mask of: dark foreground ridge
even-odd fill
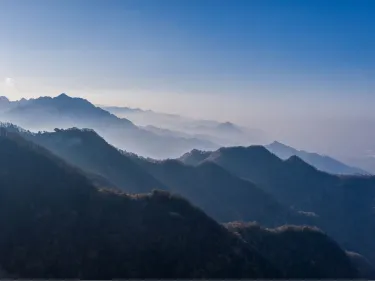
[[[336,240],[346,250],[357,252],[367,258],[371,263],[375,265],[375,245],[374,241],[375,227],[374,213],[375,187],[375,177],[366,175],[350,176],[341,176],[325,173],[308,164],[298,157],[293,156],[286,160],[282,160],[262,146],[251,146],[249,147],[238,147],[222,148],[209,154],[205,153],[206,158],[202,162],[215,163],[238,177],[249,180],[269,193],[279,202],[285,206],[291,206],[296,210],[307,214],[311,214],[318,218],[315,225],[325,231],[328,235]],[[197,152],[184,155],[182,161],[201,165],[202,158]]]
[[[280,235],[274,236],[261,232],[246,236],[235,229],[222,226],[183,198],[165,191],[156,191],[146,194],[128,194],[96,188],[85,175],[45,149],[23,139],[19,134],[8,132],[0,137],[0,266],[7,275],[22,278],[122,279],[126,278],[149,279],[178,278],[212,278],[228,279],[249,278],[296,278],[302,276],[299,268],[301,255],[303,257],[302,270],[310,270],[306,278],[356,278],[358,273],[344,252],[328,237],[322,244],[320,238],[303,231],[296,236]],[[332,252],[327,259],[319,260],[320,255],[326,255],[326,248]],[[298,238],[296,253],[291,242]],[[281,264],[279,258],[284,260]]]
[[[313,278],[317,279],[326,278],[348,278],[348,276],[356,277],[357,272],[354,265],[352,265],[350,257],[338,246],[338,244],[321,231],[315,228],[304,226],[284,226],[273,229],[266,229],[256,224],[242,223],[231,223],[226,226],[241,236],[248,243],[263,254],[268,259],[286,276],[290,278],[302,278],[300,279]]]
[[[0,264],[5,271],[23,278],[72,278],[95,279],[130,278],[264,278],[281,277],[281,273],[257,252],[184,199],[174,196],[167,192],[157,191],[147,195],[129,195],[97,190],[85,177],[46,151],[25,141],[18,136],[13,134],[0,138]]]

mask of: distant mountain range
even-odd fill
[[[89,177],[95,179],[94,174],[107,179],[117,188],[128,193],[139,193],[150,192],[154,189],[162,189],[179,194],[190,200],[218,221],[227,222],[236,220],[257,221],[267,226],[278,226],[286,223],[303,224],[313,224],[314,219],[310,217],[292,210],[278,202],[271,196],[250,182],[237,178],[216,164],[209,163],[193,167],[185,165],[176,160],[154,161],[118,150],[110,145],[92,130],[66,129],[59,129],[54,132],[39,133],[35,134],[24,131],[16,127],[8,126],[8,130],[21,133],[25,138],[46,148],[69,163],[89,173]]]
[[[120,117],[128,118],[140,126],[150,126],[168,130],[168,135],[175,134],[177,136],[183,133],[200,139],[204,139],[225,146],[259,144],[267,142],[269,140],[267,134],[261,130],[257,129],[251,129],[236,125],[230,122],[219,122],[211,120],[204,120],[194,119],[174,114],[169,114],[156,112],[149,110],[134,109],[126,107],[117,107],[111,106],[107,107],[103,106],[102,108]]]
[[[261,144],[266,143],[268,138],[265,133],[260,130],[249,129],[240,127],[230,122],[226,122],[222,123],[214,121],[204,120],[196,120],[173,114],[160,113],[149,110],[136,109],[125,107],[102,107],[106,110],[121,117],[125,117],[144,127],[144,128],[161,136],[178,137],[194,137],[204,140],[209,140],[222,146],[235,146],[240,145],[247,146],[250,144]],[[331,157],[296,149],[278,142],[271,143],[265,147],[282,159],[286,159],[294,155],[298,156],[306,162],[323,171],[335,174],[369,174],[369,172],[363,169],[347,165]],[[369,168],[368,171],[375,173],[375,159],[372,164],[370,159],[366,160],[361,158],[350,162],[354,164],[358,163],[358,166]]]
[[[262,146],[252,146],[248,147],[240,147],[224,148],[211,152],[200,152],[195,150],[181,157],[180,161],[192,165],[201,165],[208,162],[217,164],[240,178],[248,180],[254,183],[270,194],[282,204],[318,217],[319,226],[338,241],[348,250],[354,249],[368,257],[374,264],[375,260],[375,243],[371,242],[375,233],[375,224],[373,206],[375,198],[375,177],[369,176],[345,176],[333,175],[323,172],[308,164],[297,156],[292,156],[286,160],[282,160]]]
[[[256,221],[270,227],[280,226],[286,223],[315,225],[323,229],[348,250],[359,252],[373,261],[373,245],[370,241],[375,229],[375,225],[372,219],[372,203],[375,198],[375,178],[365,176],[337,176],[324,173],[309,165],[297,156],[282,160],[261,146],[222,148],[213,152],[202,152],[194,150],[177,160],[156,161],[118,150],[110,145],[94,132],[90,130],[69,129],[48,133],[40,133],[34,134],[20,130],[15,127],[14,131],[18,131],[25,137],[55,153],[69,163],[89,173],[91,178],[95,175],[108,179],[117,188],[127,192],[149,192],[154,188],[158,188],[182,195],[193,202],[218,221],[227,222],[236,220],[247,221]]]
[[[94,175],[107,179],[116,188],[129,192],[150,192],[154,187],[180,194],[196,204],[211,216],[222,222],[238,220],[249,221],[257,221],[267,226],[278,226],[286,223],[315,225],[324,229],[349,250],[357,251],[374,261],[369,235],[375,231],[375,226],[372,220],[372,201],[375,197],[375,181],[373,177],[361,176],[337,176],[324,173],[309,165],[297,156],[293,156],[286,160],[282,160],[261,146],[222,148],[213,152],[194,150],[177,160],[158,161],[144,158],[114,148],[93,131],[74,129],[63,130],[59,129],[51,133],[32,133],[11,127],[30,140],[47,148],[68,162],[89,173],[91,179],[95,179]],[[361,229],[361,239],[353,229]],[[359,224],[358,218],[365,223]],[[98,184],[107,182],[98,180]]]
[[[363,169],[370,172],[371,174],[375,174],[375,155],[363,155],[365,156],[356,157],[347,159],[347,162],[362,168]]]
[[[276,142],[265,147],[261,145],[221,147],[203,138],[191,138],[191,132],[157,127],[152,125],[140,126],[125,118],[121,118],[80,98],[72,98],[64,94],[54,98],[47,97],[11,102],[5,97],[0,98],[0,120],[16,122],[25,129],[4,121],[0,126],[0,275],[33,278],[84,278],[88,279],[135,278],[353,278],[374,278],[375,246],[373,239],[375,232],[374,208],[375,196],[375,178],[362,170],[347,165],[330,157],[295,149]],[[203,130],[203,136],[246,135],[244,128],[231,123],[199,122],[188,120],[186,127],[193,126],[195,131]],[[176,159],[159,160],[153,158],[180,157]],[[144,271],[146,264],[155,264]],[[201,249],[200,242],[209,245]]]
[[[55,128],[68,128],[72,127],[89,128],[94,129],[102,135],[112,144],[120,148],[128,150],[144,156],[156,158],[164,158],[177,157],[186,151],[194,148],[209,149],[215,149],[220,146],[210,141],[192,137],[186,137],[156,134],[153,132],[135,125],[127,119],[118,117],[112,114],[107,111],[95,106],[85,99],[68,97],[65,93],[53,98],[49,97],[43,97],[27,100],[23,99],[19,101],[10,102],[4,96],[1,100],[0,111],[0,120],[17,124],[33,131],[51,131]]]
[[[52,278],[107,279],[216,278],[258,278],[284,278],[353,279],[363,276],[359,266],[364,264],[361,259],[356,259],[357,263],[329,237],[315,228],[307,227],[285,227],[271,230],[240,223],[219,224],[183,198],[165,191],[155,190],[147,194],[128,195],[117,191],[96,188],[85,174],[34,142],[27,141],[23,136],[30,138],[63,138],[72,139],[65,146],[87,145],[93,149],[99,137],[91,131],[65,130],[50,134],[33,134],[8,124],[0,127],[0,264],[2,275],[20,278]],[[194,173],[180,173],[177,164],[185,171],[186,167],[175,161],[162,161],[163,165],[156,161],[146,161],[142,158],[134,159],[134,163],[166,180],[170,172],[174,172],[173,181],[182,188],[180,181],[187,182],[193,177],[206,177],[221,189],[220,182],[229,187],[232,182],[224,179],[235,176],[211,163],[200,165]],[[243,191],[238,195],[251,200],[247,195],[247,189],[254,189],[253,185],[243,181]],[[208,192],[203,189],[206,183],[198,188],[202,195]],[[257,155],[263,155],[259,148],[253,148]],[[79,131],[84,135],[82,141],[78,140]],[[227,192],[228,202],[235,199]],[[172,166],[172,170],[167,169],[165,165]],[[243,209],[246,204],[238,202]],[[84,153],[78,158],[89,156]],[[157,165],[155,169],[146,167]],[[220,170],[220,177],[215,175]],[[99,161],[94,157],[91,161]],[[75,159],[70,154],[69,159]]]
[[[361,169],[354,167],[349,166],[331,157],[318,154],[295,149],[289,146],[283,144],[277,141],[265,146],[266,148],[280,158],[285,160],[293,156],[297,156],[303,160],[307,163],[313,166],[322,171],[334,174],[350,175],[353,174],[363,174],[365,175],[369,173]]]

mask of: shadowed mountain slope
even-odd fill
[[[65,130],[56,129],[56,131],[51,133],[25,134],[29,139],[47,148],[68,162],[86,171],[108,179],[112,183],[125,192],[146,192],[156,188],[167,190],[180,194],[190,200],[214,218],[222,222],[226,222],[234,220],[254,220],[269,226],[275,226],[287,223],[294,223],[311,224],[315,222],[316,218],[299,213],[288,208],[279,203],[271,196],[248,181],[240,179],[222,168],[216,164],[208,163],[195,167],[185,165],[176,160],[158,161],[149,160],[118,150],[111,146],[92,130],[69,129]]]
[[[10,133],[6,136],[0,136],[0,265],[5,271],[23,278],[70,278],[93,279],[132,278],[274,278],[282,277],[277,270],[255,250],[250,247],[182,198],[173,196],[166,192],[157,191],[147,195],[130,196],[96,189],[87,178],[44,149],[26,141],[17,135]]]
[[[136,193],[148,192],[154,189],[162,189],[166,190],[169,188],[161,183],[130,159],[122,154],[119,150],[109,144],[92,130],[82,130],[74,128],[65,130],[56,129],[55,132],[34,134],[30,139],[48,149],[65,160],[87,171],[103,176],[125,191]]]
[[[297,210],[316,214],[319,218],[319,226],[342,245],[346,249],[361,253],[375,264],[375,244],[372,238],[375,234],[374,206],[375,198],[375,177],[367,176],[338,176],[319,171],[296,156],[293,156],[286,160],[282,160],[261,146],[252,146],[250,147],[240,147],[222,148],[209,154],[203,161],[217,164],[239,177],[252,181],[273,196],[283,204],[292,207]]]
[[[231,223],[226,226],[231,230],[237,233],[249,244],[261,252],[275,265],[283,272],[284,276],[291,278],[311,279],[314,278],[318,279],[325,278],[348,278],[348,276],[353,279],[357,275],[357,271],[351,260],[336,242],[320,231],[311,227],[285,226],[274,229],[267,229],[255,224]]]
[[[282,225],[286,223],[306,223],[310,224],[315,222],[315,218],[300,214],[282,205],[270,195],[250,182],[239,178],[230,173],[221,167],[213,163],[204,163],[195,167],[185,165],[176,160],[154,161],[154,162],[132,156],[135,161],[158,180],[168,186],[173,187],[173,191],[182,195],[203,208],[209,215],[222,222],[226,222],[235,220],[256,221],[266,225]]]

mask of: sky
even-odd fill
[[[5,95],[12,100],[42,96],[56,96],[64,91],[68,95],[84,97],[97,104],[137,107],[197,117],[232,121],[251,126],[262,126],[285,131],[289,125],[311,122],[317,126],[328,119],[343,120],[353,118],[360,120],[375,120],[375,15],[375,1],[369,0],[144,0],[0,0],[0,95]]]

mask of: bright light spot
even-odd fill
[[[11,87],[13,87],[15,84],[15,82],[13,78],[8,77],[4,79],[6,80],[4,81],[6,86]]]

